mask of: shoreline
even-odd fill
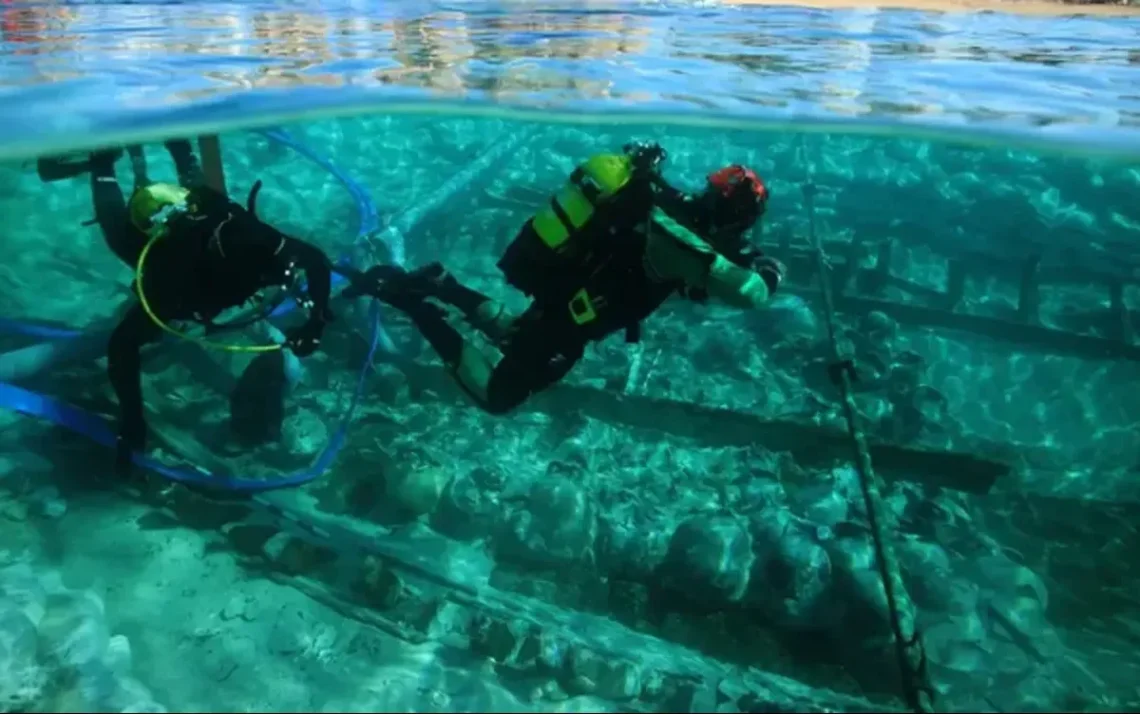
[[[1094,4],[1071,4],[1046,0],[795,0],[725,0],[725,4],[741,6],[794,6],[833,10],[850,9],[913,10],[942,13],[979,13],[992,12],[1019,15],[1048,16],[1140,17],[1140,5]]]

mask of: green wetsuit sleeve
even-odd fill
[[[753,271],[736,265],[716,252],[707,242],[675,221],[659,208],[654,208],[650,218],[646,251],[647,267],[657,279],[668,281],[678,280],[693,288],[704,290],[712,297],[730,305],[743,308],[753,308],[765,305],[770,297],[768,288],[761,277]]]

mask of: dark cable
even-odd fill
[[[904,623],[903,606],[909,602],[891,544],[884,534],[879,515],[884,509],[865,436],[858,424],[858,412],[853,398],[851,384],[856,378],[853,360],[841,354],[837,338],[828,264],[822,241],[817,235],[815,223],[814,187],[811,166],[807,161],[806,143],[801,137],[802,156],[808,176],[803,188],[809,223],[809,237],[815,256],[824,317],[832,360],[828,374],[838,388],[844,416],[853,449],[854,465],[858,475],[879,574],[883,585],[901,680],[902,695],[907,707],[917,714],[933,712],[934,691],[929,680],[926,654],[919,629],[914,622]]]

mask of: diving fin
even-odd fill
[[[46,183],[78,177],[91,171],[93,166],[100,162],[108,161],[112,164],[124,153],[120,147],[95,151],[83,158],[79,158],[75,153],[52,157],[45,157],[37,159],[37,172],[41,180]]]
[[[87,158],[79,159],[64,157],[48,157],[37,159],[37,172],[42,182],[48,183],[77,177],[90,171],[90,162]]]

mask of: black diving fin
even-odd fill
[[[88,158],[54,157],[37,158],[37,172],[41,181],[47,183],[74,178],[90,171],[90,162]]]

